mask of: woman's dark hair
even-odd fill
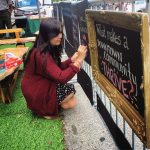
[[[60,67],[61,61],[62,45],[61,43],[59,46],[54,46],[50,45],[50,39],[51,39],[57,36],[58,35],[62,32],[62,24],[60,22],[53,18],[45,18],[47,19],[42,19],[41,23],[40,24],[39,35],[37,37],[33,47],[28,54],[27,58],[25,62],[25,67],[30,57],[30,55],[32,52],[33,51],[37,48],[42,52],[40,53],[45,53],[45,55],[48,50],[51,54],[53,58]]]

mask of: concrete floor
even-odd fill
[[[91,106],[90,102],[81,87],[78,83],[74,83],[77,91],[76,95],[78,102],[78,104],[74,109],[63,111],[63,115],[65,130],[65,137],[66,149],[69,150],[116,150],[118,149],[114,142],[114,141],[107,128],[103,120],[97,111],[93,106]]]

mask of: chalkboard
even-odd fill
[[[111,25],[98,22],[95,22],[96,39],[97,43],[98,51],[98,55],[99,67],[100,71],[120,92],[140,114],[144,117],[144,101],[143,92],[141,89],[143,74],[142,58],[141,47],[141,43],[140,32],[130,30],[114,26]]]
[[[58,5],[59,4],[55,3],[53,5],[53,14],[54,18],[57,18],[57,9]]]
[[[66,37],[64,37],[66,40],[66,46],[65,48],[68,55],[68,53],[71,54],[69,53],[73,54],[74,50],[72,49],[74,49],[73,44],[73,35],[72,37],[73,33],[73,29],[72,20],[72,16],[71,3],[69,2],[62,2],[61,5],[63,20],[64,20],[64,24],[63,24],[65,29],[66,35]]]
[[[134,132],[147,147],[150,148],[150,89],[149,91],[150,83],[150,74],[149,70],[150,62],[149,30],[148,14],[142,13],[130,13],[124,12],[104,11],[100,11],[86,10],[89,44],[92,70],[94,79],[103,91],[107,97],[120,113],[124,119],[130,126]]]
[[[88,9],[88,1],[86,0],[83,1],[78,3],[77,6],[78,10],[77,10],[79,21],[80,38],[81,44],[86,46],[88,47],[88,41],[89,43],[88,38],[88,34],[86,20],[85,14],[85,10]],[[88,64],[92,64],[90,62],[90,55],[89,48],[88,48],[87,55],[85,59],[85,60]]]
[[[65,27],[67,28],[66,32],[69,38],[68,39],[71,44],[72,44],[73,48],[73,49],[75,52],[78,48],[80,44],[84,45],[88,47],[88,36],[86,20],[85,15],[85,11],[88,7],[88,3],[87,0],[85,0],[83,1],[71,3],[70,7],[68,4],[67,8],[63,6],[62,5],[63,9],[64,16],[66,16],[68,15],[71,19],[71,20],[65,17],[64,18],[66,23],[67,21],[68,23],[67,25],[65,22]],[[89,48],[85,60],[89,65],[90,63],[90,57]],[[70,9],[72,11],[66,11],[66,9]],[[69,24],[70,22],[70,26]],[[80,31],[80,35],[79,33]]]
[[[59,20],[61,23],[62,19],[62,8],[63,2],[59,2],[58,7],[58,12]]]
[[[63,17],[66,34],[66,51],[69,55],[75,52],[78,48],[80,44],[89,46],[88,45],[88,39],[87,28],[85,16],[85,9],[89,8],[88,7],[88,3],[87,0],[85,0],[81,2],[68,3],[70,2],[61,2],[60,4],[62,11],[62,15]],[[90,65],[90,57],[89,52],[88,50],[87,57],[85,58],[85,62],[86,60]],[[80,35],[79,33],[80,31]],[[70,51],[72,52],[69,52]]]
[[[67,37],[69,40],[73,38],[70,38],[72,33],[72,18],[71,14],[72,16],[71,7],[71,3],[61,3],[62,12],[64,21],[64,24],[66,29]]]
[[[61,3],[56,3],[58,2],[54,3],[53,4],[53,14],[54,18],[57,18],[61,23],[61,21],[62,17],[61,19],[62,15]]]
[[[79,21],[78,16],[77,5],[78,7],[77,3],[73,3],[72,5],[71,3],[72,17],[72,28],[73,32],[72,36],[73,38],[73,42],[74,50],[76,51],[78,49],[79,45]]]

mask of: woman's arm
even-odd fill
[[[61,63],[61,69],[63,69],[63,70],[67,68],[68,66],[69,68],[69,66],[72,62],[71,58],[70,58],[62,62]]]
[[[72,57],[61,63],[61,69],[67,69],[65,68],[69,67],[70,64],[75,62],[76,61],[78,56],[78,52],[76,52]]]
[[[70,64],[65,70],[61,70],[56,64],[52,57],[53,56],[48,55],[46,68],[45,69],[46,77],[56,81],[57,82],[62,84],[66,83],[71,79],[72,79],[74,75],[80,71],[80,66],[79,62],[73,63]]]

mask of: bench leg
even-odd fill
[[[9,77],[9,79],[8,79],[4,81],[3,82],[3,86],[1,82],[0,84],[0,95],[3,103],[10,103],[12,98],[13,91],[17,80],[18,74],[19,71],[17,70],[14,74],[14,75]]]
[[[7,86],[6,87],[2,87],[1,83],[0,86],[0,95],[3,103],[10,103],[11,101],[11,93],[10,93],[8,85],[6,83]]]
[[[16,84],[17,79],[19,71],[20,70],[17,70],[14,75],[12,80],[10,84],[9,82],[9,88],[8,88],[10,95],[12,95],[14,88]]]
[[[0,95],[3,103],[5,103],[5,96],[1,83],[0,84]]]

